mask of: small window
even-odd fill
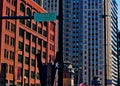
[[[15,39],[11,37],[10,40],[10,45],[14,47],[15,43]]]
[[[43,47],[46,48],[47,46],[47,42],[45,41],[43,41]]]
[[[6,21],[6,29],[9,30],[10,30],[10,22],[8,21]]]
[[[23,42],[20,42],[19,40],[19,50],[21,50],[22,52],[23,48]]]
[[[35,79],[35,72],[31,71],[31,78]]]
[[[25,12],[25,7],[21,2],[20,6],[20,10],[21,12]]]
[[[29,57],[25,57],[25,64],[28,65],[29,65]]]
[[[31,16],[31,13],[30,8],[27,8],[27,15],[30,16]]]
[[[35,60],[33,58],[31,61],[31,65],[34,66],[35,66]]]
[[[10,8],[6,7],[6,15],[9,16],[10,16]]]
[[[12,74],[14,73],[14,66],[13,65],[9,65],[9,73]]]
[[[34,54],[36,54],[36,50],[33,46],[32,49],[32,54],[36,55]]]
[[[47,22],[44,22],[44,26],[47,27]]]
[[[26,39],[30,40],[30,33],[26,32]]]
[[[25,24],[25,20],[24,19],[20,19],[20,23],[23,24]]]
[[[26,26],[30,28],[31,28],[31,21],[29,20],[26,21]]]
[[[37,26],[34,24],[32,24],[32,29],[35,31],[37,31]]]
[[[43,52],[43,58],[46,58],[46,52]]]
[[[43,36],[47,37],[47,31],[43,30]]]
[[[9,36],[7,35],[5,35],[5,44],[8,44],[9,46]]]
[[[24,76],[28,77],[29,76],[29,72],[30,71],[26,70],[25,69]]]
[[[38,33],[42,34],[42,28],[38,27]]]
[[[11,22],[11,32],[15,32],[16,27],[14,23],[13,25]]]
[[[22,63],[23,61],[23,56],[19,54],[18,55],[18,62]]]
[[[15,6],[16,6],[16,0],[12,0],[12,5]]]
[[[8,58],[8,53],[10,52],[6,49],[4,49],[4,57],[7,58]]]
[[[38,38],[38,45],[42,45],[42,39]]]
[[[24,37],[24,30],[20,28],[19,31],[19,36]]]
[[[30,52],[30,46],[26,44],[26,49],[25,47],[26,52]]]
[[[36,38],[33,34],[32,37],[32,42],[36,43]]]
[[[13,51],[10,51],[10,59],[13,60],[14,60],[15,55]]]

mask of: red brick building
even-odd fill
[[[54,59],[56,52],[56,21],[50,22],[36,22],[32,19],[16,19],[18,20],[12,19],[2,19],[4,20],[0,20],[0,64],[3,63],[7,63],[6,83],[9,85],[13,85],[24,86],[25,83],[25,86],[35,86],[35,84],[39,84],[40,83],[39,78],[39,72],[37,67],[37,63],[36,54],[39,53],[41,54],[42,60],[43,62],[48,63],[50,58]],[[0,16],[31,16],[35,13],[39,12],[43,13],[46,12],[45,10],[31,0],[0,0],[0,5],[1,7],[0,12]]]

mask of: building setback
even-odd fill
[[[16,19],[18,20],[12,19],[3,19],[5,20],[0,20],[0,61],[0,65],[1,71],[3,67],[1,65],[3,65],[3,63],[7,63],[7,65],[6,76],[2,77],[0,77],[0,84],[2,84],[1,80],[2,81],[6,80],[5,83],[7,83],[9,85],[13,85],[24,86],[24,84],[28,86],[35,86],[36,84],[40,84],[39,77],[39,72],[37,67],[37,63],[36,54],[39,53],[41,55],[43,63],[47,63],[50,61],[50,57],[52,60],[52,64],[56,53],[56,21],[50,22],[36,22],[32,19]],[[39,12],[41,13],[45,13],[46,11],[41,7],[35,3],[34,4],[33,0],[0,0],[1,9],[0,10],[0,16],[31,16],[35,13]],[[0,71],[1,72],[0,76],[2,76],[2,73],[5,73],[5,71],[3,72]],[[1,79],[6,78],[3,80]]]
[[[102,84],[102,86],[107,86],[105,85],[105,81],[108,83],[106,84],[115,85],[113,86],[117,85],[118,76],[117,47],[117,29],[118,31],[117,24],[117,5],[116,0],[105,0],[106,4],[105,6],[106,10],[106,20],[106,32],[104,29],[104,20],[102,17],[103,14],[104,16],[104,0],[63,0],[63,29],[62,27],[63,33],[63,60],[72,62],[73,68],[75,68],[75,84],[77,85],[80,83],[87,83],[87,85],[91,85],[92,83],[92,79],[95,77],[99,77],[100,81]],[[105,71],[104,70],[106,67],[106,71],[107,75],[105,75]],[[106,64],[104,64],[105,62],[105,56],[106,58]],[[105,39],[105,33],[106,35],[106,40]],[[106,42],[106,44],[105,45],[105,40]],[[106,76],[106,80],[105,77],[104,76]],[[106,53],[105,51],[106,48]]]

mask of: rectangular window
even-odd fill
[[[9,73],[12,74],[14,73],[14,66],[13,65],[9,65]]]
[[[33,58],[31,61],[31,65],[34,66],[35,66],[35,60]]]
[[[31,71],[31,78],[35,79],[35,72]]]
[[[8,58],[8,53],[10,52],[6,49],[4,49],[4,57],[7,58]]]
[[[25,24],[25,19],[21,19],[19,20],[21,24]]]
[[[9,46],[9,36],[7,35],[5,35],[5,44],[8,44]]]
[[[54,35],[50,34],[50,40],[54,41]]]
[[[16,27],[14,23],[13,25],[11,22],[11,32],[15,32]]]
[[[32,54],[36,55],[34,54],[36,54],[36,50],[33,46],[32,49]]]
[[[10,8],[6,7],[6,15],[9,16],[10,16]]]
[[[19,30],[19,36],[24,37],[24,31],[21,27]]]
[[[15,16],[16,14],[14,10],[11,10],[11,16]]]
[[[28,65],[29,65],[29,57],[25,57],[25,64]]]
[[[43,58],[46,58],[46,52],[43,52]]]
[[[23,56],[19,54],[18,55],[18,62],[22,63],[23,61]]]
[[[43,30],[43,36],[47,37],[47,31]]]
[[[10,30],[10,22],[8,21],[6,21],[6,29],[9,30]]]
[[[37,26],[34,24],[32,24],[32,29],[35,31],[37,31]]]
[[[47,42],[45,41],[43,41],[43,47],[46,48],[47,46]]]
[[[31,28],[31,21],[29,20],[26,21],[26,26],[30,28]]]
[[[36,75],[37,79],[40,79],[39,74],[38,72]]]
[[[47,22],[44,22],[44,26],[47,27]]]
[[[55,25],[55,24],[51,22],[50,28],[52,32],[53,31],[54,33]]]
[[[42,34],[42,28],[38,27],[38,33],[41,34]]]
[[[15,55],[13,51],[10,51],[10,59],[13,60],[14,60]]]
[[[32,42],[36,43],[36,38],[33,34],[32,37]]]
[[[25,47],[26,52],[30,52],[30,46],[26,44],[26,49]]]
[[[10,45],[13,46],[15,45],[15,39],[11,37],[10,40]]]
[[[15,6],[16,6],[16,0],[12,0],[12,5]]]
[[[24,71],[24,76],[28,77],[29,75],[29,71],[27,70]]]
[[[38,45],[42,45],[42,39],[38,38]]]
[[[26,39],[30,40],[30,33],[26,32]]]
[[[19,50],[21,50],[22,52],[23,48],[23,42],[20,42],[19,40]]]

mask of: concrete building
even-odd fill
[[[75,84],[76,86],[78,85],[78,81],[80,83],[87,83],[87,85],[91,85],[93,77],[99,77],[102,84],[102,86],[104,86],[105,81],[111,86],[113,86],[117,85],[117,79],[118,79],[117,75],[118,71],[117,54],[117,10],[117,4],[115,0],[105,0],[106,2],[105,8],[106,8],[106,18],[106,27],[105,29],[104,26],[104,19],[100,16],[104,15],[104,0],[78,0],[63,0],[62,6],[63,10],[63,28],[62,26],[63,34],[63,60],[65,61],[70,60],[68,61],[72,62],[73,68],[75,68]],[[107,71],[107,75],[105,75],[105,70],[104,72],[105,67]],[[104,64],[105,62],[105,57],[106,59],[106,64]],[[106,35],[106,41],[105,39],[104,35],[105,37]],[[79,76],[77,75],[83,75],[81,76],[77,77]],[[103,76],[107,76],[105,80],[105,77]],[[78,74],[82,72],[82,74]],[[78,69],[81,68],[83,69]],[[106,50],[106,54],[105,52]],[[79,81],[78,80],[79,77]]]
[[[22,86],[36,86],[36,84],[40,85],[39,74],[38,68],[37,67],[37,63],[36,54],[39,53],[40,53],[43,63],[48,63],[51,57],[53,63],[53,61],[56,53],[56,21],[46,22],[36,22],[32,19],[4,19],[0,21],[0,63],[1,74],[6,72],[5,77],[4,75],[5,80],[5,84],[13,86],[13,85]],[[1,9],[0,10],[0,16],[31,16],[35,13],[38,12],[45,13],[46,11],[32,0],[0,0]],[[2,71],[6,70],[1,65],[4,65],[4,63],[6,64],[7,63],[6,69],[8,69],[4,72]],[[0,81],[1,81],[1,77],[0,76]],[[2,82],[0,82],[1,85],[2,83]]]

